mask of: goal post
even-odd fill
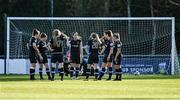
[[[172,75],[180,73],[179,68],[180,70],[177,56],[175,38],[175,17],[7,17],[7,34],[6,45],[7,43],[6,50],[6,73],[9,74],[13,64],[12,60],[21,59],[27,59],[28,55],[27,51],[25,47],[25,43],[27,43],[29,38],[30,38],[32,29],[36,28],[43,32],[47,33],[48,37],[51,38],[51,32],[53,28],[57,28],[69,35],[73,32],[78,31],[82,37],[83,43],[84,45],[87,40],[91,32],[95,32],[102,36],[105,30],[111,30],[116,33],[120,34],[123,45],[122,51],[123,55],[122,65],[124,73],[132,73],[137,70],[145,74],[149,73],[153,74],[160,73],[161,69],[167,73]],[[51,25],[53,21],[53,26]]]

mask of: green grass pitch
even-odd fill
[[[65,100],[82,100],[80,99],[85,100],[85,99],[92,100],[120,100],[118,99],[125,100],[165,100],[180,100],[180,76],[157,75],[142,75],[138,76],[130,75],[124,75],[123,77],[123,81],[119,82],[120,81],[107,81],[104,79],[101,81],[93,81],[93,78],[88,81],[83,81],[82,77],[80,77],[80,80],[71,80],[67,77],[66,76],[64,81],[57,80],[58,76],[57,75],[55,81],[42,80],[30,81],[28,75],[0,75],[0,100]],[[46,78],[46,76],[43,77]]]

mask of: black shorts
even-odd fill
[[[81,64],[80,63],[80,55],[71,55],[71,63]]]
[[[117,61],[113,60],[113,64],[116,65],[121,65],[122,56],[120,55],[119,55],[116,60]]]
[[[38,56],[38,61],[41,65],[42,64],[48,63],[48,58],[46,54],[41,54],[43,58],[42,62]]]
[[[38,57],[36,53],[37,52],[31,52],[30,50],[29,55],[30,63],[37,63]]]
[[[52,54],[51,61],[51,63],[58,63],[56,62],[61,63],[63,62],[63,54],[61,53],[59,54]]]
[[[108,55],[105,54],[103,60],[104,63],[110,62],[111,64],[113,57],[111,54],[109,61],[107,61]]]
[[[88,60],[88,64],[99,63],[99,59],[98,54],[90,54]]]

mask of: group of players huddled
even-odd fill
[[[83,46],[82,41],[80,36],[77,32],[73,33],[72,37],[70,38],[65,34],[59,30],[58,29],[54,29],[52,33],[52,37],[50,41],[48,43],[47,40],[47,35],[44,33],[36,29],[34,29],[32,33],[32,37],[30,39],[29,43],[27,43],[27,46],[29,50],[29,58],[31,63],[30,72],[30,80],[36,80],[35,75],[35,70],[36,64],[38,61],[40,68],[39,66],[39,71],[40,79],[43,80],[42,70],[44,65],[46,67],[46,71],[48,78],[48,80],[54,81],[55,79],[56,70],[56,66],[58,66],[58,70],[61,82],[62,80],[63,82],[64,74],[64,70],[68,71],[72,80],[74,79],[78,79],[79,74],[80,70],[80,64],[83,58]],[[121,60],[122,55],[121,50],[122,44],[120,40],[120,36],[118,32],[113,34],[111,30],[107,30],[104,34],[100,39],[97,33],[91,33],[89,40],[84,48],[88,55],[88,61],[86,73],[86,77],[84,80],[88,81],[92,66],[94,69],[94,73],[95,79],[93,80],[101,80],[105,73],[107,67],[109,76],[106,80],[111,80],[113,71],[112,69],[112,65],[114,65],[115,69],[116,78],[113,80],[117,81],[121,81],[122,77]],[[64,60],[64,48],[63,43],[66,43],[69,48],[70,54],[70,61],[69,59],[70,64],[66,69],[64,68],[65,64],[65,62],[68,62],[68,59]],[[51,53],[51,65],[52,63],[51,69],[51,71],[48,65],[48,58],[46,53],[48,49]],[[99,59],[99,55],[100,55],[104,54],[103,59],[103,63],[100,71],[98,68]]]

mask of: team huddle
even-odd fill
[[[101,80],[104,75],[106,72],[106,67],[108,70],[108,76],[107,80],[111,80],[112,78],[113,71],[112,67],[114,64],[115,72],[116,76],[114,80],[117,81],[121,81],[122,77],[121,60],[122,54],[121,52],[122,44],[120,40],[120,36],[118,32],[113,34],[111,30],[106,31],[102,37],[100,39],[97,33],[91,33],[91,34],[88,41],[84,47],[81,39],[81,36],[76,32],[71,35],[73,36],[69,38],[68,36],[59,30],[58,29],[54,29],[52,33],[52,37],[48,43],[47,40],[47,34],[43,33],[36,29],[34,29],[32,33],[32,37],[30,39],[29,43],[27,43],[27,45],[29,52],[29,58],[31,63],[30,72],[30,80],[36,80],[35,75],[35,70],[36,64],[38,61],[40,68],[39,66],[39,71],[40,79],[43,80],[43,67],[44,65],[46,69],[46,73],[48,77],[48,80],[54,81],[55,80],[56,68],[58,68],[58,72],[60,77],[60,80],[63,81],[64,77],[64,71],[68,72],[70,74],[70,78],[73,80],[74,79],[78,79],[79,73],[81,69],[80,68],[80,63],[82,62],[83,56],[83,48],[84,48],[88,55],[88,59],[87,66],[85,82],[86,80],[87,82],[91,73],[91,66],[94,70],[94,76],[95,76],[94,80]],[[64,44],[65,42],[69,49],[70,53],[69,52],[70,57],[69,62],[71,62],[67,65],[66,65],[68,61],[68,59],[64,60],[64,49],[63,42]],[[98,66],[99,60],[99,55],[103,55],[101,54],[105,55],[103,57],[103,63],[101,67],[100,66],[100,70]],[[51,51],[51,68],[49,67],[48,62],[47,51]],[[63,66],[67,66],[66,68]]]

